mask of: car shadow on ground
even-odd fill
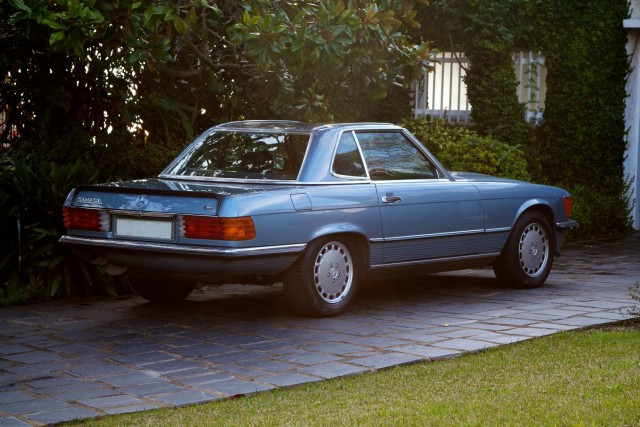
[[[140,305],[131,305],[130,310],[137,315],[148,317],[185,317],[217,319],[218,318],[243,320],[252,319],[283,319],[302,318],[288,303],[281,283],[270,286],[246,285],[231,284],[225,285],[212,285],[197,289],[185,300],[168,303],[151,303],[140,299]],[[377,307],[383,311],[392,310],[400,304],[410,302],[415,305],[436,303],[440,300],[446,300],[455,295],[472,299],[480,294],[486,296],[505,291],[492,275],[488,276],[484,270],[469,270],[462,274],[436,274],[399,278],[389,278],[382,280],[369,280],[361,284],[359,291],[352,306],[345,315]]]

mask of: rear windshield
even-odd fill
[[[212,177],[240,179],[291,180],[296,180],[306,151],[310,134],[260,133],[234,132],[213,132],[192,146],[164,173],[172,175]]]

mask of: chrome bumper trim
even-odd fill
[[[569,229],[573,230],[579,228],[579,224],[577,221],[573,220],[568,220],[568,221],[557,223],[555,225],[558,230],[565,230]]]
[[[135,250],[155,252],[164,252],[180,254],[203,255],[227,257],[240,257],[285,254],[298,253],[303,251],[307,245],[303,243],[297,244],[269,246],[242,248],[205,247],[201,246],[148,242],[141,242],[96,238],[80,237],[64,235],[59,241],[62,244],[69,245],[103,247],[103,248],[129,250]]]
[[[477,229],[475,230],[469,230],[450,232],[432,233],[428,234],[414,235],[401,236],[384,238],[370,238],[369,241],[372,242],[388,242],[409,240],[426,239],[431,238],[446,237],[466,235],[475,234],[481,234],[486,231],[483,229]]]

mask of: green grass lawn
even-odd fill
[[[97,420],[85,421],[87,425],[111,426],[132,425],[416,425],[603,425],[611,426],[640,425],[640,329],[635,326],[563,333],[443,361],[417,364],[378,372],[261,393],[248,397],[221,401],[175,409],[166,409],[107,417]]]

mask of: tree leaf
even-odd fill
[[[61,42],[65,37],[65,32],[63,31],[59,31],[52,33],[49,39],[49,44],[52,46],[57,43]]]
[[[183,19],[178,16],[175,16],[173,20],[174,26],[177,32],[181,34],[186,34],[188,30],[188,27],[186,23]]]

